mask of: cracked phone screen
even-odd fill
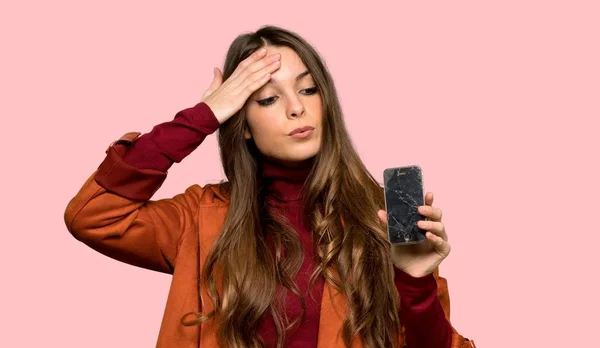
[[[418,227],[417,221],[426,219],[418,211],[418,206],[424,205],[423,185],[422,178],[422,172],[420,166],[404,166],[406,167],[389,168],[384,171],[384,186],[386,207],[388,226],[388,238],[392,244],[412,244],[426,241],[425,234],[425,230]]]

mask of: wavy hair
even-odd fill
[[[305,185],[304,203],[313,229],[313,240],[318,256],[318,265],[310,280],[311,286],[319,276],[347,297],[348,305],[342,334],[345,344],[349,347],[353,339],[360,339],[365,347],[397,347],[400,329],[398,293],[394,284],[389,242],[384,237],[384,229],[377,216],[377,210],[384,207],[383,190],[362,162],[352,143],[344,123],[342,111],[331,75],[316,50],[297,33],[268,24],[251,33],[241,34],[233,41],[227,53],[223,71],[224,81],[230,76],[241,61],[263,46],[288,47],[295,51],[307,67],[315,82],[323,101],[322,142]],[[200,313],[186,313],[197,315],[196,319],[189,321],[182,320],[183,325],[197,325],[212,318],[218,322],[217,336],[221,344],[228,347],[264,347],[264,343],[256,332],[262,316],[269,312],[273,316],[278,334],[278,347],[282,347],[287,330],[298,324],[305,312],[305,303],[293,280],[303,261],[302,247],[298,236],[282,217],[267,208],[265,184],[260,174],[260,154],[252,140],[244,140],[243,133],[247,126],[244,108],[220,126],[218,139],[223,167],[228,181],[221,184],[230,197],[230,206],[221,232],[216,240],[203,268],[200,284],[206,287],[216,309],[202,317]],[[290,321],[282,310],[286,295],[277,289],[289,290],[299,298],[303,309],[300,317]],[[275,251],[267,241],[267,236],[271,236],[275,246]],[[217,292],[217,281],[223,290]],[[285,248],[285,258],[280,252]]]

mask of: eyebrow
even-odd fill
[[[303,72],[296,76],[295,80],[298,81],[304,77],[308,75],[309,75],[309,71],[307,70]],[[270,79],[267,83],[267,84],[271,84],[274,83],[272,79]]]

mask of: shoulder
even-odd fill
[[[230,186],[228,182],[221,182],[217,183],[210,183],[203,186],[196,184],[189,186],[185,191],[184,195],[185,195],[198,202],[198,204],[202,206],[211,205],[228,205],[230,200]]]

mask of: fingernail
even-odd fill
[[[259,50],[259,54],[263,54],[266,53],[266,48],[262,48]]]

